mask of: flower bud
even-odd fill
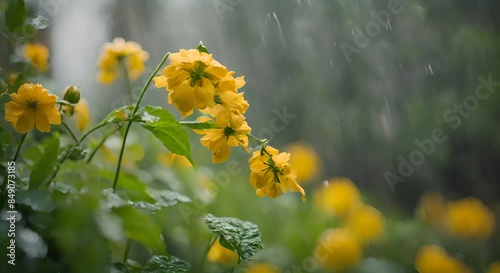
[[[68,86],[64,93],[63,99],[69,102],[69,103],[76,104],[80,101],[80,88],[77,86],[72,85]]]

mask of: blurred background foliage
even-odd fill
[[[126,171],[146,184],[181,192],[193,200],[192,204],[163,209],[154,216],[164,229],[168,252],[198,266],[210,236],[201,217],[209,212],[219,216],[231,216],[255,222],[259,226],[265,247],[256,260],[273,264],[285,272],[312,255],[318,239],[325,229],[341,225],[338,219],[314,209],[314,193],[330,177],[348,177],[358,185],[365,202],[378,208],[386,217],[385,233],[378,243],[365,249],[366,258],[359,272],[405,272],[414,272],[413,262],[418,248],[427,243],[445,244],[449,252],[479,255],[488,263],[500,255],[499,235],[494,235],[489,246],[459,240],[414,218],[414,211],[422,194],[429,190],[440,192],[447,201],[476,195],[498,214],[500,145],[499,96],[496,90],[465,116],[455,111],[454,104],[463,104],[481,82],[478,77],[500,81],[499,43],[500,18],[496,17],[500,2],[492,0],[446,0],[436,1],[400,0],[401,10],[380,26],[379,34],[367,37],[365,27],[375,20],[369,12],[387,11],[389,1],[367,0],[227,1],[223,0],[117,1],[26,1],[31,13],[49,17],[49,28],[39,31],[34,40],[47,45],[51,49],[48,77],[34,75],[30,79],[61,95],[67,84],[78,84],[89,103],[92,121],[100,121],[111,110],[129,103],[124,86],[119,81],[110,87],[96,83],[96,63],[101,45],[117,36],[140,43],[150,55],[148,66],[150,71],[165,52],[195,47],[201,39],[216,59],[245,77],[247,83],[243,90],[250,106],[246,116],[256,136],[270,139],[273,146],[300,154],[304,146],[311,148],[318,158],[297,159],[297,166],[314,175],[303,183],[309,199],[304,205],[294,193],[275,199],[257,198],[248,182],[245,152],[234,153],[227,163],[215,166],[210,163],[210,154],[192,136],[193,156],[197,166],[195,171],[184,162],[167,154],[157,141],[139,133],[132,135],[124,164]],[[55,215],[38,213],[29,221],[52,227],[62,243],[38,264],[27,266],[24,272],[30,272],[29,267],[50,268],[60,260],[67,260],[73,269],[83,262],[82,273],[100,267],[110,248],[102,246],[102,225],[110,229],[114,224],[104,216],[96,216],[100,200],[92,194],[101,190],[97,187]],[[389,172],[397,174],[401,156],[406,159],[417,149],[416,140],[430,139],[435,128],[443,128],[448,140],[436,145],[435,151],[392,191],[385,176]],[[113,170],[120,139],[109,138],[92,165],[71,165],[62,168],[61,177],[77,181],[98,181],[92,174]],[[11,61],[23,39],[11,44],[12,39],[1,36],[0,64],[4,72],[18,69]],[[146,98],[146,103],[174,109],[166,103],[166,92],[151,89]],[[141,262],[147,260],[146,250],[137,244],[132,248],[131,257]],[[357,50],[347,57],[343,50],[347,44]],[[482,272],[476,261],[466,260],[469,265]],[[364,36],[360,46],[356,28],[361,29]],[[450,108],[452,122],[444,117]],[[291,118],[283,120],[283,112],[289,113]],[[74,248],[82,241],[83,248]],[[46,245],[56,244],[46,239]]]

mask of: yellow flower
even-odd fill
[[[29,84],[24,84],[19,88],[17,92],[10,95],[12,101],[5,104],[6,110],[5,119],[12,124],[18,133],[25,133],[31,131],[36,126],[37,129],[42,132],[50,132],[50,124],[61,124],[61,117],[55,103],[57,98],[56,96],[51,94],[39,84]]]
[[[162,164],[166,166],[171,166],[184,168],[188,167],[192,167],[191,163],[189,161],[186,157],[169,152],[162,152],[164,153],[159,153],[157,156],[157,160]]]
[[[81,132],[85,130],[90,124],[90,117],[89,106],[86,100],[82,98],[81,98],[77,105],[74,107],[74,111],[76,119],[76,128]]]
[[[250,182],[253,187],[257,189],[256,193],[259,197],[263,197],[267,196],[273,198],[280,196],[281,192],[286,193],[288,189],[293,192],[300,192],[302,196],[303,201],[305,201],[305,190],[295,181],[296,175],[289,163],[290,155],[289,153],[281,153],[276,149],[270,146],[266,146],[264,150],[255,151],[249,160],[251,172],[250,175]]]
[[[49,51],[47,47],[45,45],[36,43],[38,44],[26,44],[24,50],[24,57],[29,60],[34,67],[39,71],[44,73],[47,69],[47,64],[49,56]]]
[[[248,146],[248,138],[247,134],[251,133],[251,129],[246,122],[243,122],[240,127],[234,127],[227,126],[223,128],[218,128],[198,130],[194,130],[196,133],[205,135],[200,139],[201,144],[206,147],[213,152],[212,159],[212,163],[220,163],[226,161],[229,157],[231,152],[230,147],[235,147],[239,145],[245,148]]]
[[[235,265],[238,261],[238,254],[224,247],[220,244],[219,239],[218,239],[214,242],[213,246],[210,249],[207,255],[207,259],[212,262],[218,263],[225,266],[231,266]]]
[[[229,126],[236,128],[240,126],[246,119],[243,115],[246,111],[249,105],[247,101],[244,98],[244,93],[235,93],[230,91],[226,91],[221,93],[217,93],[215,99],[216,104],[212,107],[208,107],[200,111],[203,113],[207,113],[214,117],[215,117],[216,122],[220,127]]]
[[[366,205],[362,204],[352,209],[347,216],[345,223],[345,227],[351,231],[356,235],[363,241],[368,242],[373,240],[379,237],[383,233],[384,229],[384,218],[382,213],[373,207]]]
[[[419,205],[416,211],[417,216],[424,221],[432,225],[436,226],[440,226],[444,224],[446,217],[446,203],[442,195],[436,192],[425,192],[420,199]]]
[[[353,267],[359,264],[363,257],[362,249],[362,245],[353,233],[346,229],[340,228],[326,230],[321,236],[314,252],[314,257],[322,267],[329,269],[344,269]]]
[[[343,177],[335,178],[330,180],[327,187],[324,187],[318,190],[315,195],[315,204],[318,209],[325,211],[330,214],[334,216],[343,216],[353,207],[361,203],[361,196],[359,190],[355,184],[349,179],[344,177]]]
[[[270,264],[266,263],[258,263],[252,265],[245,270],[244,273],[279,273],[279,270],[274,266]]]
[[[500,273],[500,261],[497,261],[493,263],[488,267],[487,273]]]
[[[209,106],[215,106],[215,87],[222,78],[228,74],[227,68],[212,58],[212,55],[204,52],[200,52],[194,49],[187,50],[181,49],[179,53],[175,53],[170,55],[171,64],[162,70],[161,74],[153,79],[157,88],[165,87],[168,92],[169,90],[168,102],[175,105],[184,117],[191,115],[194,108],[203,109]]]
[[[470,197],[448,203],[447,210],[447,220],[448,228],[452,234],[465,238],[472,239],[479,239],[486,240],[492,235],[495,225],[495,217],[492,211],[488,207],[484,205],[482,201],[476,198]]]
[[[428,245],[420,248],[416,256],[415,261],[415,266],[416,270],[420,273],[472,273],[471,269],[463,262],[451,256],[442,248],[438,246],[432,245]]]
[[[111,84],[115,79],[120,67],[120,63],[124,61],[129,76],[131,80],[135,80],[145,72],[145,63],[149,58],[149,54],[143,50],[140,44],[130,41],[126,41],[122,38],[118,37],[113,39],[113,43],[106,43],[103,47],[98,62],[100,70],[98,77],[98,81],[104,84]]]
[[[313,178],[319,173],[321,165],[321,161],[317,154],[311,146],[303,142],[298,142],[287,145],[284,150],[292,154],[290,162],[295,168],[297,174],[297,178],[301,184],[309,181]]]

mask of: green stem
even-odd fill
[[[75,145],[69,149],[58,162],[55,169],[53,174],[49,180],[47,186],[48,188],[57,175],[63,163],[76,148],[77,147],[79,146]]]
[[[109,137],[119,130],[122,126],[118,124],[119,125],[116,129],[105,135],[102,139],[94,149],[91,153],[89,157],[86,161],[86,163],[89,163],[92,159],[93,157],[99,149]]]
[[[131,245],[131,240],[129,239],[127,239],[126,247],[122,263],[125,265],[128,258],[128,255],[130,251]]]
[[[7,188],[8,180],[8,176],[7,174],[4,178],[2,192],[2,196],[0,202],[0,208],[2,208],[7,196]],[[12,161],[15,162],[20,152],[22,146],[26,138],[27,134],[28,133],[26,133],[22,135],[20,142],[17,149],[15,153]]]
[[[80,143],[80,142],[74,133],[64,120],[62,120],[62,123],[64,127],[65,127],[72,137],[78,146]]]
[[[14,161],[15,162],[20,152],[21,148],[21,147],[23,144],[26,138],[27,134],[26,132],[22,137],[19,144],[12,161]]]
[[[130,101],[132,102],[133,98],[132,88],[130,78],[126,64],[124,59],[122,59],[120,63],[121,63],[121,68],[122,66],[123,73],[125,80],[125,84],[127,88],[128,93],[130,97]]]
[[[268,142],[268,140],[266,139],[260,139],[257,137],[249,133],[248,135],[247,133],[247,136],[255,140],[261,144],[264,144]]]
[[[130,117],[133,117],[137,112],[139,108],[140,103],[145,95],[146,91],[154,77],[167,59],[170,54],[170,52],[163,57],[159,64],[150,76],[144,86],[131,114]],[[121,164],[125,148],[128,133],[132,124],[132,121],[129,121],[125,130],[125,131],[121,148],[119,156],[113,184],[113,192],[116,188],[121,168]]]

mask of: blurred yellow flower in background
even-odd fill
[[[492,263],[488,268],[487,273],[500,273],[500,261],[496,261]]]
[[[31,62],[32,66],[36,68],[39,72],[43,72],[47,71],[47,65],[49,57],[49,51],[47,47],[45,45],[37,43],[38,44],[31,44],[29,43],[25,45],[24,50],[24,57]]]
[[[453,202],[449,202],[447,206],[447,227],[451,233],[457,236],[469,239],[477,239],[484,240],[489,238],[494,231],[495,225],[495,217],[492,211],[479,199],[473,197],[469,197]]]
[[[157,157],[158,162],[166,166],[173,167],[179,167],[181,168],[192,167],[191,163],[189,161],[186,157],[172,153],[167,151],[168,152],[163,152],[158,154]]]
[[[356,236],[349,230],[341,228],[337,228],[335,229],[330,229],[324,232],[319,239],[319,240],[314,252],[314,257],[322,267],[329,269],[346,269],[358,265],[361,261],[363,257],[362,245]]]
[[[103,47],[98,62],[98,64],[100,71],[97,77],[98,81],[103,84],[111,84],[115,79],[120,68],[120,64],[124,62],[128,74],[131,80],[135,80],[145,72],[145,63],[149,58],[149,54],[143,50],[140,44],[130,41],[126,41],[121,37],[114,38],[112,43],[106,43]]]
[[[374,207],[362,204],[357,206],[350,211],[345,220],[344,226],[355,234],[361,240],[365,242],[369,242],[379,237],[383,234],[384,228],[384,217],[382,213]]]
[[[169,56],[171,64],[163,69],[160,75],[153,79],[157,88],[165,87],[168,92],[168,102],[175,105],[181,113],[183,117],[190,116],[193,112],[194,108],[203,109],[209,106],[214,106],[215,88],[219,81],[229,73],[226,67],[214,60],[211,54],[193,49],[187,50],[181,49],[178,53],[174,53]]]
[[[315,151],[312,146],[304,142],[295,142],[288,145],[283,149],[291,154],[290,163],[294,168],[297,174],[297,178],[300,184],[304,184],[311,181],[320,171],[321,165],[321,161],[319,157]]]
[[[218,238],[214,243],[213,245],[210,249],[207,255],[207,259],[212,262],[213,262],[226,266],[233,266],[237,264],[238,260],[238,254],[233,251],[223,247],[220,243]]]
[[[295,181],[296,175],[288,162],[290,155],[289,153],[281,153],[276,149],[270,146],[266,146],[264,150],[255,151],[249,161],[251,171],[250,176],[250,182],[253,187],[256,188],[256,193],[259,197],[263,197],[267,196],[273,198],[280,196],[281,192],[285,193],[289,190],[293,192],[300,192],[302,196],[302,200],[305,201],[305,190]]]
[[[10,95],[11,101],[5,104],[6,113],[5,114],[5,119],[12,124],[15,130],[19,133],[26,133],[34,129],[35,125],[40,132],[50,132],[50,124],[61,124],[61,116],[59,111],[56,106],[57,97],[49,93],[42,85],[29,83],[21,85],[17,92]]]
[[[315,193],[314,202],[315,206],[320,210],[325,211],[334,216],[343,216],[353,207],[361,203],[361,195],[358,188],[350,179],[343,177],[338,177],[330,180],[327,187],[322,187]]]
[[[127,142],[123,157],[123,165],[130,167],[135,167],[137,162],[143,159],[145,154],[144,146],[140,143],[136,142],[135,143],[132,137],[130,143]],[[118,161],[118,156],[121,145],[119,137],[113,136],[105,141],[104,145],[99,149],[105,161],[111,164],[116,164]]]
[[[213,152],[212,157],[212,163],[220,163],[226,161],[229,157],[231,152],[230,147],[242,146],[245,149],[248,145],[248,138],[247,134],[251,133],[251,129],[248,125],[247,122],[243,122],[239,127],[232,127],[228,126],[221,128],[206,129],[198,130],[194,130],[194,132],[205,135],[200,139],[201,144],[206,147]]]
[[[76,120],[76,128],[81,132],[83,132],[90,125],[91,119],[90,115],[89,106],[86,100],[82,98],[74,108],[74,112]]]
[[[446,202],[442,195],[436,192],[425,192],[420,199],[419,204],[416,210],[416,214],[418,218],[432,225],[437,226],[443,226],[446,220],[446,212],[447,214]]]
[[[472,273],[471,269],[467,265],[461,261],[451,256],[442,248],[438,246],[434,245],[429,245],[420,248],[416,256],[415,261],[415,266],[416,270],[420,273]]]
[[[243,271],[245,273],[278,273],[280,272],[274,265],[266,263],[257,263],[252,265]]]

